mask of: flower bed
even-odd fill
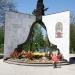
[[[8,60],[21,63],[33,64],[38,63],[42,64],[40,63],[51,63],[52,62],[51,59],[51,55],[49,53],[41,52],[43,53],[29,51],[27,52],[26,53],[23,49],[21,52],[14,51],[10,56],[12,57]],[[60,57],[60,56],[59,55],[59,57]]]

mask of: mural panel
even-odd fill
[[[57,22],[55,28],[55,37],[58,38],[62,38],[63,36],[63,24],[61,22]]]

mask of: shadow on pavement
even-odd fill
[[[0,55],[0,59],[3,59],[3,55]]]
[[[75,64],[75,57],[71,57],[70,60],[70,64]]]

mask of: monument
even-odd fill
[[[50,63],[50,59],[51,59],[49,55],[50,51],[52,54],[52,52],[61,53],[61,54],[63,58],[64,59],[68,61],[69,61],[69,18],[70,12],[68,11],[63,12],[54,14],[48,15],[45,16],[45,11],[49,8],[45,8],[43,2],[43,0],[38,0],[37,2],[37,6],[35,10],[34,8],[33,15],[26,14],[20,13],[10,12],[6,12],[5,21],[5,32],[4,49],[4,59],[9,59],[13,58],[18,59],[24,59],[23,63],[24,62],[33,64],[34,63]]]

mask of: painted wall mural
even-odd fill
[[[55,37],[58,38],[62,38],[63,36],[63,26],[62,22],[57,22],[55,28]]]

